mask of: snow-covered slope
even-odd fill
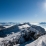
[[[31,43],[24,46],[46,46],[46,35],[44,35],[38,38],[38,39]]]
[[[9,28],[13,26],[15,25],[7,25],[9,26],[4,26],[2,27]]]

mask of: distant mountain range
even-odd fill
[[[15,25],[17,23],[11,22],[0,22],[0,25],[4,26]]]
[[[0,26],[9,26],[19,24],[21,23],[11,22],[0,22]],[[41,22],[39,23],[30,23],[34,25],[42,24],[46,24],[46,22]]]
[[[46,22],[41,22],[38,24],[46,24]]]

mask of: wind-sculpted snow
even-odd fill
[[[34,26],[34,25],[31,25],[29,23],[19,24],[19,25],[16,25],[10,28],[9,28],[2,31],[7,31],[5,32],[7,34],[7,32],[9,33],[9,32],[12,32],[12,34],[7,35],[7,37],[4,37],[4,39],[2,41],[0,41],[0,46],[12,46],[17,44],[21,44],[30,40],[34,40],[37,39],[39,37],[45,34],[45,30],[41,27],[40,26]],[[20,28],[20,25],[22,28]],[[26,27],[26,26],[28,26]],[[8,32],[8,31],[10,31]],[[23,25],[24,25],[24,26]],[[17,32],[18,31],[18,32]]]
[[[38,38],[38,39],[31,43],[24,46],[46,46],[46,35],[44,35]]]

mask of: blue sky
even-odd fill
[[[0,22],[39,22],[46,21],[46,0],[0,0]]]

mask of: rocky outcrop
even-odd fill
[[[40,32],[44,34],[45,33],[45,29],[39,26],[33,25],[30,27],[34,28]]]
[[[33,25],[31,26],[33,28],[36,29],[35,31],[36,31],[35,37],[38,37],[43,35],[46,34],[46,32],[45,29],[39,26]],[[38,31],[38,34],[37,34]],[[37,30],[37,31],[36,30]]]

